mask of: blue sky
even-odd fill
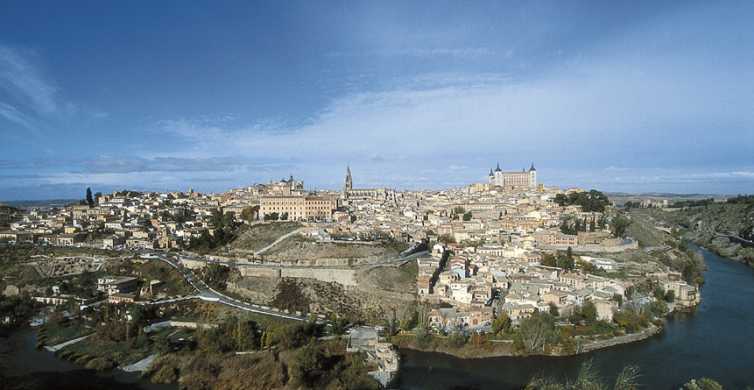
[[[387,186],[416,189],[457,186],[481,180],[498,161],[506,169],[520,169],[534,162],[544,183],[631,192],[728,193],[754,192],[754,11],[753,3],[743,2],[357,2],[268,1],[264,2],[70,2],[4,1],[0,11],[0,200],[80,197],[87,185],[100,192],[121,189],[218,191],[292,175],[303,178],[308,188],[340,188],[347,163],[353,167],[355,186]]]

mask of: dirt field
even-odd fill
[[[401,250],[405,249],[400,244],[394,243],[379,243],[374,245],[357,243],[341,243],[327,242],[323,243],[314,241],[300,236],[294,236],[282,242],[268,251],[265,255],[266,259],[274,261],[292,261],[322,259],[355,259],[386,260],[398,257]]]
[[[246,228],[240,233],[238,237],[224,248],[230,250],[256,251],[274,242],[276,239],[303,226],[297,222],[276,222],[274,223],[268,223],[253,225]]]

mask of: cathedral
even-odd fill
[[[365,199],[380,200],[395,200],[395,191],[387,188],[363,188],[353,189],[353,180],[350,168],[351,167],[347,166],[346,174],[344,184],[343,192],[341,198],[349,200]]]
[[[489,173],[489,184],[502,187],[508,189],[515,189],[536,188],[537,184],[537,174],[533,162],[528,171],[523,168],[521,172],[513,171],[502,171],[498,162],[496,169],[492,170],[492,168]]]

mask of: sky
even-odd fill
[[[594,188],[606,191],[734,194],[754,191],[754,2],[456,1],[193,1],[66,2],[5,0],[0,5],[0,200],[81,198],[87,186],[102,193],[120,189],[217,192],[292,176],[303,179],[307,189],[341,189],[347,164],[352,167],[355,187],[385,186],[400,189],[438,189],[485,181],[488,171],[498,163],[504,170],[519,170],[535,163],[540,181],[552,186]]]

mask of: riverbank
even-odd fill
[[[638,342],[631,342],[570,356],[505,356],[473,359],[456,357],[448,354],[401,349],[402,356],[398,387],[407,390],[472,388],[478,390],[502,390],[523,388],[533,376],[544,373],[551,378],[572,378],[577,374],[583,362],[590,360],[603,376],[605,382],[612,382],[626,365],[639,366],[641,388],[677,390],[691,379],[702,377],[715,378],[727,389],[742,389],[754,384],[754,373],[750,366],[754,359],[754,339],[746,335],[754,324],[754,302],[750,299],[754,294],[754,270],[734,261],[722,258],[709,251],[701,250],[708,268],[705,272],[704,299],[693,312],[678,312],[668,317],[661,331]]]
[[[747,204],[714,203],[706,206],[690,207],[679,209],[643,209],[631,212],[652,216],[650,217],[683,233],[683,237],[700,246],[704,247],[722,257],[740,262],[754,268],[754,242],[751,237],[751,221],[754,216],[754,206]]]
[[[393,344],[401,350],[409,350],[426,353],[437,353],[461,359],[481,359],[503,357],[525,357],[532,356],[563,357],[580,355],[625,344],[634,343],[648,339],[662,332],[663,327],[652,324],[649,327],[634,333],[629,333],[604,339],[591,340],[581,343],[581,340],[577,340],[576,350],[570,353],[562,348],[545,348],[545,352],[526,353],[516,352],[513,340],[486,340],[478,344],[465,344],[460,347],[455,347],[442,343],[433,343],[428,347],[422,348],[411,341],[413,336],[401,336],[392,338]]]
[[[4,389],[21,389],[25,390],[44,389],[69,390],[94,389],[171,390],[177,389],[177,385],[162,385],[150,383],[144,379],[137,373],[128,373],[118,370],[99,371],[87,369],[81,366],[60,358],[54,353],[42,348],[37,348],[37,330],[29,327],[20,327],[0,334],[0,374],[3,378]]]
[[[741,263],[754,269],[754,259],[739,255],[741,244],[733,242],[728,238],[722,237],[718,237],[709,239],[689,234],[688,233],[685,237],[700,247],[714,253],[719,256],[727,259]]]
[[[622,335],[603,340],[597,340],[581,345],[579,353],[586,353],[625,344],[634,343],[648,339],[662,332],[663,328],[662,326],[657,326],[652,324],[648,328],[640,330],[639,332]]]

